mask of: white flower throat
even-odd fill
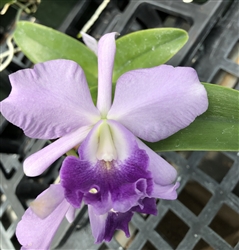
[[[98,160],[103,160],[107,163],[117,159],[117,153],[112,136],[108,123],[105,121],[104,120],[99,129],[99,141],[97,153],[96,155]]]

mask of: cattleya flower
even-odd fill
[[[58,158],[72,148],[80,145],[78,149],[79,158],[72,156],[66,157],[60,171],[60,184],[52,185],[33,202],[24,215],[17,228],[17,236],[24,249],[48,249],[59,224],[65,215],[69,221],[73,221],[75,209],[80,208],[83,201],[88,205],[91,226],[96,243],[104,241],[110,241],[116,229],[122,229],[129,238],[128,224],[132,217],[134,212],[139,212],[157,215],[156,198],[165,199],[176,199],[177,195],[176,190],[179,185],[175,180],[177,175],[176,170],[162,158],[143,143],[140,139],[151,142],[155,142],[164,139],[189,125],[198,116],[205,112],[208,106],[207,94],[203,86],[199,81],[196,73],[192,68],[163,65],[152,68],[133,70],[122,75],[117,81],[114,99],[112,104],[112,75],[115,51],[115,33],[110,33],[103,36],[97,45],[92,38],[85,36],[86,44],[93,48],[98,57],[98,96],[96,108],[93,103],[83,70],[78,64],[72,61],[62,59],[36,64],[33,69],[25,69],[9,75],[12,86],[11,94],[1,104],[1,112],[9,121],[23,129],[26,135],[33,138],[46,139],[59,139],[43,149],[27,158],[24,163],[24,170],[27,176],[36,176],[41,174]]]

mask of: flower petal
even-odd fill
[[[109,162],[106,162],[102,160],[95,161],[95,157],[91,160],[91,155],[94,156],[94,151],[96,155],[97,148],[94,144],[97,140],[98,129],[100,131],[100,125],[93,128],[79,148],[79,152],[80,158],[72,157],[67,157],[63,162],[60,174],[62,186],[64,187],[66,199],[75,207],[79,207],[82,200],[86,203],[94,206],[99,214],[104,214],[112,208],[116,211],[121,212],[126,212],[132,207],[138,205],[138,200],[147,196],[151,193],[153,183],[151,173],[147,171],[148,163],[148,157],[144,150],[139,149],[135,139],[134,135],[121,125],[113,121],[108,121],[113,138],[114,144],[117,149],[118,158]],[[124,147],[122,155],[118,151],[123,145]],[[125,158],[121,158],[123,154]]]
[[[81,32],[82,38],[87,47],[93,51],[97,56],[98,53],[98,44],[97,40],[93,37],[87,34],[88,33]]]
[[[132,208],[131,211],[136,212],[150,214],[157,215],[158,209],[157,211],[156,199],[154,198],[149,198],[148,197],[144,198],[141,202],[141,205],[137,206]]]
[[[24,171],[27,176],[36,176],[42,174],[50,165],[64,154],[75,146],[83,141],[87,135],[91,128],[91,126],[85,126],[66,135],[52,143],[46,147],[28,157],[23,163]]]
[[[70,205],[69,209],[66,214],[66,218],[70,224],[71,223],[73,222],[75,218],[75,214],[76,210],[73,206]]]
[[[168,186],[163,186],[156,184],[154,186],[153,190],[151,194],[151,197],[155,197],[157,198],[171,200],[175,200],[177,198],[177,194],[176,190],[179,186],[180,185],[179,182],[174,183],[176,184],[166,185]]]
[[[128,225],[133,215],[133,212],[129,211],[125,213],[120,213],[110,212],[106,214],[102,215],[98,215],[94,207],[89,205],[88,208],[90,221],[93,235],[95,239],[95,243],[100,243],[104,240],[110,242],[114,234],[115,230],[119,229],[125,232],[126,237],[130,237],[130,235]]]
[[[1,111],[7,120],[19,127],[23,129],[26,135],[33,138],[46,139],[52,139],[60,137],[80,127],[93,124],[99,119],[99,112],[95,107],[93,103],[83,70],[78,64],[72,61],[60,59],[37,64],[31,69],[24,69],[10,75],[10,79],[12,86],[12,90],[8,98],[1,102]]]
[[[138,147],[146,151],[147,155],[149,156],[149,160],[150,160],[148,169],[152,174],[153,179],[155,183],[164,186],[164,185],[168,185],[173,183],[177,177],[177,173],[176,169],[165,160],[159,155],[142,142],[141,140],[137,139]]]
[[[32,210],[31,208],[28,208],[22,218],[22,219],[18,224],[16,230],[16,235],[20,243],[23,247],[23,249],[50,249],[50,245],[52,240],[54,236],[70,205],[65,199],[60,204],[49,216],[44,219],[40,219]]]
[[[78,182],[81,172],[80,173],[81,170],[77,168],[77,166],[79,162],[78,158],[77,158],[73,156],[68,156],[63,162],[60,172],[60,175],[61,183],[64,188],[64,190],[65,196],[68,202],[75,208],[80,208],[83,197],[83,191],[82,193],[80,189],[79,191],[79,186],[82,184]],[[87,176],[85,180],[86,181],[90,181],[89,176]],[[86,191],[90,191],[91,187],[90,188]],[[73,174],[72,170],[73,171],[75,172]]]
[[[162,65],[154,68],[136,70],[125,73],[118,79],[116,87],[114,101],[110,110],[107,116],[108,119],[113,119],[118,121],[129,129],[137,136],[147,141],[154,142],[161,140],[175,133],[181,129],[187,127],[198,116],[205,112],[208,106],[208,102],[206,90],[200,82],[194,69],[187,67],[174,67],[167,65]]]
[[[176,169],[160,156],[152,150],[146,145],[141,141],[138,138],[137,140],[139,147],[139,148],[144,149],[149,157],[149,161],[150,160],[148,169],[151,173],[153,178],[154,183],[153,186],[153,190],[151,194],[151,197],[160,198],[162,199],[173,200],[177,198],[177,194],[176,190],[179,186],[179,183],[171,184],[176,180],[177,174],[177,173]]]
[[[102,215],[98,215],[95,210],[93,206],[89,205],[88,206],[88,210],[91,227],[92,232],[93,236],[95,239],[95,243],[101,243],[104,239],[105,231],[105,227],[106,221],[108,214],[106,213]]]
[[[116,48],[115,42],[115,38],[116,32],[113,32],[102,36],[98,43],[98,90],[97,107],[103,116],[106,115],[111,106],[112,98],[112,75],[114,63],[114,59]]]
[[[30,205],[30,206],[32,210],[39,218],[44,219],[55,210],[64,199],[64,190],[60,184],[52,184],[54,185],[50,185],[50,187],[38,196]]]

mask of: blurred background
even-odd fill
[[[11,90],[8,75],[20,69],[31,67],[32,63],[23,54],[11,38],[16,24],[15,22],[18,9],[23,8],[20,19],[39,23],[59,30],[75,38],[81,30],[98,39],[106,32],[116,31],[123,35],[134,31],[159,27],[175,27],[185,29],[189,34],[189,42],[167,63],[174,65],[190,66],[196,69],[201,81],[210,82],[239,90],[239,0],[176,0],[172,1],[162,0],[51,0],[18,0],[12,6],[4,5],[0,10],[0,58],[1,62],[0,83],[0,100],[4,99]],[[177,169],[179,174],[178,179],[181,184],[178,199],[174,201],[158,200],[158,216],[146,216],[139,214],[135,214],[130,224],[131,237],[127,239],[121,231],[117,232],[111,242],[95,245],[91,233],[87,211],[87,207],[81,207],[73,224],[63,222],[56,235],[52,245],[53,249],[105,250],[109,249],[118,250],[128,249],[135,250],[169,250],[173,249],[190,250],[208,250],[217,249],[226,250],[239,249],[239,172],[238,165],[239,153],[225,152],[160,152],[159,154]],[[21,249],[15,235],[15,229],[18,222],[31,201],[57,179],[63,157],[55,162],[50,168],[39,177],[31,178],[25,177],[22,168],[22,163],[27,156],[48,145],[50,141],[36,140],[27,138],[20,129],[6,121],[0,114],[0,215],[0,235],[0,249]]]

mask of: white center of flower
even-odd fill
[[[117,211],[112,208],[112,209],[109,210],[112,212],[117,213]]]
[[[117,158],[117,153],[114,144],[109,126],[106,121],[104,122],[103,122],[100,128],[99,140],[99,144],[97,152],[97,156],[96,154],[98,160],[103,160],[107,162],[118,159]]]
[[[98,192],[98,190],[96,188],[92,188],[88,191],[93,194],[99,193]]]

